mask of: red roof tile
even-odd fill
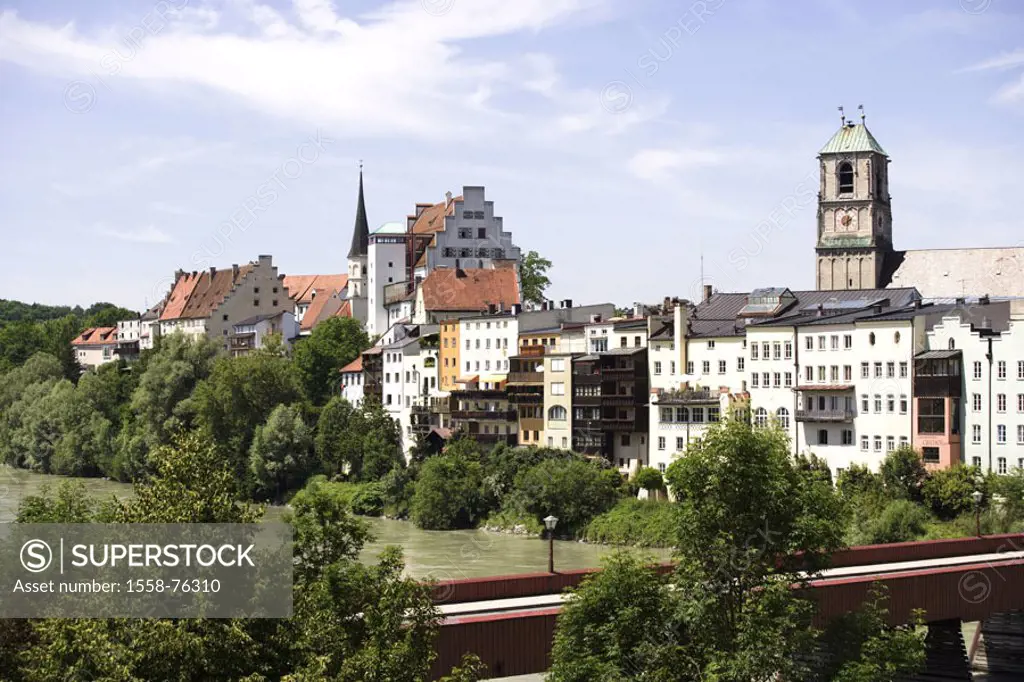
[[[253,266],[248,264],[239,267],[237,271],[233,268],[220,270],[184,273],[177,279],[159,320],[194,319],[203,319],[209,317],[228,295],[234,286],[250,272]]]
[[[338,370],[343,373],[354,372],[361,372],[363,368],[363,362],[361,355],[345,366]]]
[[[322,320],[335,315],[342,303],[338,297],[340,291],[336,289],[315,290],[308,308],[304,314],[300,326],[301,330],[310,330]]]
[[[313,292],[328,289],[342,290],[347,286],[348,274],[318,274],[316,275],[285,275],[283,285],[287,290],[291,299],[297,304],[310,304],[313,299]]]
[[[506,308],[520,302],[516,270],[510,268],[490,269],[459,269],[443,268],[432,271],[421,284],[425,309],[429,311],[486,311],[489,304],[500,304]]]
[[[99,328],[89,328],[83,331],[81,334],[71,341],[71,345],[77,346],[86,345],[112,345],[117,343],[117,327],[101,327]]]

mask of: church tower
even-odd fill
[[[884,288],[887,262],[892,259],[892,231],[890,198],[888,188],[888,155],[871,134],[864,123],[863,107],[861,107],[861,123],[855,123],[842,116],[841,127],[819,152],[820,180],[816,253],[816,289],[821,290],[846,290]]]
[[[352,310],[352,316],[366,324],[368,318],[366,291],[369,235],[369,230],[364,198],[362,163],[360,163],[359,186],[355,221],[350,250],[348,254],[348,297]]]

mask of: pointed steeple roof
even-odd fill
[[[359,185],[357,208],[354,228],[350,250],[348,254],[348,258],[352,258],[364,256],[368,255],[368,248],[369,230],[364,198],[362,164],[360,164]]]
[[[888,155],[863,123],[856,124],[851,122],[845,122],[840,128],[819,152],[819,154],[865,152],[872,152],[888,156]]]

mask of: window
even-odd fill
[[[1006,427],[1003,423],[996,426],[997,434],[997,444],[1006,444]]]
[[[787,388],[791,388],[793,384],[793,376],[792,372],[786,372],[784,376],[785,381],[784,386]]]
[[[552,359],[550,365],[550,370],[554,372],[560,372],[565,371],[565,360],[560,358],[558,359]]]
[[[831,335],[830,340],[830,344],[831,350],[839,350],[839,335]]]
[[[900,398],[899,412],[903,415],[907,414],[908,408],[908,397],[905,395],[901,395]]]
[[[710,374],[710,361],[706,360],[702,362],[702,374],[706,374],[704,375]]]
[[[789,430],[790,425],[790,414],[787,408],[781,407],[776,411],[776,415],[780,428]]]
[[[843,370],[843,380],[847,382],[852,381],[852,365],[844,365]]]
[[[662,363],[659,361],[655,361],[654,364],[654,374],[659,376],[662,372]]]
[[[686,445],[684,437],[676,437],[675,451],[680,452],[685,450]]]
[[[982,376],[982,363],[979,361],[973,361],[973,380],[980,380]]]
[[[804,371],[805,381],[809,382],[813,381],[813,367],[810,366],[806,366]]]
[[[972,425],[972,443],[977,444],[981,443],[982,431],[981,426],[977,424]]]
[[[828,431],[825,429],[818,429],[818,445],[828,445]]]
[[[838,193],[843,194],[853,193],[854,189],[854,172],[852,164],[846,161],[838,163],[837,170]]]
[[[727,370],[727,362],[724,360],[720,360],[718,364],[718,374],[725,374]]]
[[[813,343],[813,337],[809,336],[805,338],[805,349],[808,351],[813,351],[814,347]]]
[[[868,414],[870,410],[869,409],[869,399],[868,395],[862,395],[862,399],[861,412],[864,414]]]
[[[922,458],[925,463],[938,463],[940,460],[939,447],[929,447],[927,446],[922,448]]]
[[[899,378],[908,378],[908,362],[903,361],[899,363]]]
[[[847,334],[843,336],[844,349],[848,350],[852,348],[852,342],[853,338],[851,334]]]
[[[1024,414],[1024,394],[1017,394],[1017,411]]]
[[[1002,413],[1006,412],[1006,394],[997,394],[997,411]]]
[[[876,337],[874,332],[869,333],[869,345],[874,346],[876,342]]]
[[[773,360],[777,360],[781,359],[781,342],[773,342],[772,347],[772,356]]]
[[[882,411],[882,400],[881,395],[876,394],[874,397],[874,412],[879,415]]]
[[[670,364],[670,374],[675,375],[676,373],[676,365],[675,361],[671,361]]]
[[[1007,370],[1006,361],[997,361],[997,379],[1002,380],[1006,380]]]
[[[737,357],[737,372],[741,372],[745,371],[745,358],[741,357]]]
[[[895,362],[886,362],[886,378],[895,378]]]
[[[918,408],[918,433],[927,434],[941,434],[945,433],[945,401],[943,398],[918,398],[917,406]]]
[[[759,388],[759,374],[755,372],[751,374],[751,388]]]
[[[784,358],[788,360],[788,359],[792,359],[793,355],[793,343],[790,341],[786,341],[784,344]]]
[[[883,374],[882,371],[882,362],[874,362],[874,378],[882,378]]]
[[[839,366],[830,366],[830,381],[834,384],[839,382]]]
[[[641,347],[641,337],[639,336],[635,336],[634,339],[634,347]]]
[[[825,366],[817,366],[817,380],[820,382],[825,382],[826,378],[826,370]]]
[[[1024,361],[1018,361],[1017,366],[1017,380],[1024,380]]]
[[[762,387],[767,389],[770,385],[770,375],[767,371],[762,374]]]
[[[707,421],[710,423],[718,423],[720,420],[720,407],[708,407],[708,417]]]
[[[892,452],[895,448],[895,440],[893,436],[886,436],[886,452]]]
[[[997,474],[1007,474],[1007,461],[1005,457],[998,457],[997,460]]]
[[[259,307],[260,304],[259,299],[254,299],[253,302],[254,307]]]
[[[624,336],[620,338],[620,347],[623,348],[627,348],[628,344],[628,338]]]
[[[874,436],[873,441],[873,448],[875,452],[882,452],[882,436]]]
[[[980,412],[982,408],[982,396],[978,393],[973,393],[972,396],[972,411],[976,412]]]
[[[751,345],[751,360],[759,360],[759,345],[755,343]]]
[[[842,438],[842,445],[846,446],[853,445],[853,431],[849,429],[844,429],[841,434]]]
[[[891,413],[895,412],[895,399],[894,395],[890,394],[887,397],[887,413]]]
[[[1017,425],[1017,440],[1018,444],[1024,444],[1024,425]]]
[[[691,415],[691,423],[704,423],[704,407],[693,407]]]
[[[860,449],[865,452],[869,451],[870,447],[869,442],[870,438],[866,435],[862,435],[861,440]]]
[[[622,434],[620,441],[621,445],[625,447],[630,445],[630,435],[628,434]]]
[[[861,362],[861,378],[870,378],[870,365],[866,362]]]
[[[715,348],[715,341],[713,340],[708,340],[707,343],[707,347],[710,351],[711,350]]]
[[[819,350],[826,350],[826,335],[820,335],[817,337],[818,341],[817,346]]]
[[[772,384],[774,388],[781,388],[781,373],[775,372],[773,375],[773,384]]]
[[[972,457],[972,465],[976,467],[980,468],[982,464],[982,458],[979,456],[976,456]]]
[[[552,382],[550,385],[551,391],[551,395],[565,395],[565,386],[564,382]]]
[[[565,421],[567,418],[567,411],[565,407],[558,405],[554,405],[548,411],[548,419],[551,421]]]
[[[686,372],[689,376],[694,374],[694,369],[695,369],[693,361],[687,361],[686,366]]]
[[[658,440],[658,450],[663,451],[665,450],[666,446],[666,438],[664,437],[659,437]]]

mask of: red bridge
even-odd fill
[[[855,547],[833,554],[831,566],[810,584],[810,595],[818,604],[817,624],[861,607],[875,581],[888,587],[890,624],[907,623],[915,609],[924,609],[929,628],[929,670],[922,680],[971,680],[971,665],[1007,675],[985,679],[1024,679],[1024,614],[1015,613],[1024,609],[1024,534]],[[597,569],[495,577],[440,582],[434,588],[434,598],[445,618],[436,645],[439,656],[434,669],[435,679],[457,664],[464,652],[477,653],[495,677],[544,672],[549,666],[555,621],[563,601],[565,588],[576,586]],[[979,622],[973,638],[966,645],[961,634],[961,622]],[[660,572],[672,571],[671,564],[658,566]]]

